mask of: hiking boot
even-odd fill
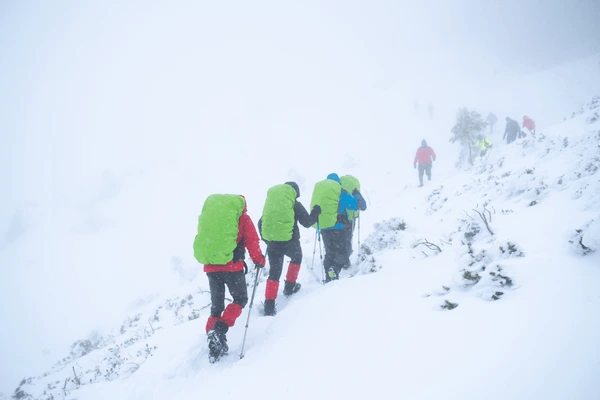
[[[264,305],[264,314],[267,316],[275,316],[277,312],[275,306],[275,300],[265,300]]]
[[[328,270],[326,272],[326,276],[325,283],[329,282],[333,280],[337,280],[338,278],[338,276],[333,268],[328,268]]]
[[[209,350],[209,361],[212,363],[216,362],[221,356],[227,354],[229,349],[227,344],[226,333],[229,327],[222,321],[217,321],[212,329],[208,332],[207,337],[208,344]]]
[[[285,281],[285,285],[284,287],[283,294],[288,297],[296,293],[301,289],[301,285],[300,283],[292,282]]]

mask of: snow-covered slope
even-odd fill
[[[356,264],[340,280],[324,286],[320,285],[320,261],[313,231],[303,231],[304,263],[299,277],[304,289],[289,299],[279,296],[277,317],[260,316],[266,276],[262,271],[253,309],[247,308],[229,335],[230,355],[215,365],[208,364],[204,328],[210,300],[203,274],[193,275],[182,260],[171,260],[186,283],[171,293],[145,300],[113,333],[96,334],[74,344],[69,355],[44,374],[23,380],[14,396],[23,399],[120,399],[271,398],[275,399],[396,397],[400,398],[497,399],[597,399],[600,395],[600,348],[596,342],[600,327],[600,295],[596,287],[600,277],[599,229],[600,207],[600,98],[595,98],[572,118],[507,146],[498,142],[485,158],[477,159],[471,170],[459,173],[434,169],[434,178],[422,188],[393,182],[405,182],[389,156],[376,160],[378,175],[361,174],[361,157],[349,157],[339,173],[355,173],[362,181],[370,208],[362,215],[361,250],[354,257]],[[250,319],[244,359],[238,359],[248,311]],[[311,177],[297,175],[303,186],[303,199],[309,198]],[[253,272],[246,281],[253,282]]]

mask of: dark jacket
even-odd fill
[[[517,135],[520,133],[521,129],[518,122],[514,120],[507,118],[506,126],[503,138],[504,139],[508,137],[509,140],[513,140],[516,139]]]

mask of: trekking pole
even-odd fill
[[[242,343],[240,355],[241,360],[244,356],[244,347],[247,333],[249,324],[249,321],[250,317],[256,290],[259,278],[259,273],[260,273],[259,269],[257,269],[256,274],[254,285],[251,297],[247,319],[245,327],[245,330]],[[265,258],[265,264],[268,251],[268,246],[264,256]]]
[[[358,214],[357,217],[353,218],[352,220],[351,233],[350,231],[351,238],[350,243],[350,247],[349,252],[350,250],[350,254],[349,259],[353,252],[352,245],[352,243],[353,235],[356,224],[356,219],[358,218]],[[356,264],[358,264],[358,257],[360,249],[359,250],[357,254],[357,260]],[[351,264],[351,261],[350,262]]]
[[[315,272],[314,271],[314,261],[316,253],[317,238],[318,230],[315,230],[315,238],[314,243],[313,256],[311,266],[311,271]]]
[[[325,282],[325,274],[323,262],[323,258],[322,251],[321,243],[320,224],[318,220],[317,222],[317,228],[318,238],[320,257],[321,262],[322,278],[322,284],[326,283]]]
[[[357,215],[358,223],[358,250],[357,255],[358,259],[357,261],[361,260],[360,259],[360,249],[361,251],[360,242],[360,212],[359,210]]]

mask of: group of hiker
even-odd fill
[[[193,244],[195,258],[203,265],[208,278],[211,297],[211,310],[206,325],[210,362],[215,361],[228,352],[226,333],[235,323],[248,301],[248,294],[245,276],[248,270],[245,260],[247,250],[252,261],[257,269],[264,268],[268,257],[270,267],[265,289],[264,314],[271,317],[277,313],[276,304],[285,257],[289,258],[283,289],[284,296],[290,296],[301,290],[301,284],[297,281],[303,257],[298,223],[307,228],[316,227],[316,239],[323,240],[325,254],[322,260],[323,284],[339,279],[342,270],[350,267],[353,234],[360,212],[367,210],[366,202],[360,191],[360,181],[351,175],[340,176],[332,172],[323,180],[316,183],[312,194],[310,214],[299,200],[300,190],[296,182],[291,181],[276,185],[268,189],[261,217],[258,222],[258,232],[247,211],[245,196],[229,194],[214,194],[207,197],[198,220],[198,230]],[[413,161],[414,169],[418,167],[419,187],[423,186],[424,174],[431,181],[432,162],[436,160],[436,153],[423,138]],[[503,139],[509,144],[525,134],[517,122],[507,117]],[[492,147],[491,140],[479,134],[474,146],[479,149],[481,157]],[[524,115],[523,126],[535,135],[535,122]],[[225,293],[227,287],[232,297],[232,302],[225,307]],[[491,127],[498,119],[491,113],[487,120]],[[266,243],[266,251],[264,256],[260,246],[261,239]],[[259,275],[257,271],[253,292],[253,298]]]
[[[423,187],[423,176],[427,175],[428,180],[431,181],[432,162],[436,160],[436,155],[433,149],[427,143],[425,139],[423,139],[420,146],[417,150],[413,163],[415,170],[418,166],[419,187]],[[519,138],[528,136],[525,131],[521,129],[518,122],[506,116],[506,125],[503,139],[509,144]],[[482,134],[478,134],[473,145],[482,158],[492,146],[491,140],[486,136]],[[522,127],[527,129],[533,135],[535,135],[535,124],[534,120],[524,115]],[[485,120],[490,127],[492,133],[494,124],[497,122],[497,116],[491,112]]]
[[[212,305],[206,325],[210,361],[214,362],[228,352],[226,333],[235,323],[248,301],[248,294],[245,277],[248,270],[245,260],[247,250],[252,261],[258,269],[263,268],[268,258],[270,268],[265,290],[264,315],[271,316],[276,314],[276,302],[285,257],[290,258],[284,282],[283,294],[288,297],[299,291],[302,285],[297,282],[302,260],[302,252],[298,223],[307,228],[315,226],[319,240],[323,239],[325,254],[322,264],[323,284],[339,279],[341,270],[350,267],[353,234],[360,211],[366,211],[366,202],[361,193],[358,179],[350,175],[341,176],[332,172],[326,179],[316,183],[312,194],[310,214],[299,200],[300,190],[298,184],[290,181],[268,188],[262,215],[258,222],[258,233],[247,211],[246,201],[243,195],[223,194],[214,194],[207,197],[198,220],[198,231],[194,241],[194,255],[198,262],[202,263],[208,278]],[[225,291],[228,287],[233,301],[225,307]],[[266,244],[266,251],[264,256],[260,246],[260,237]]]
[[[534,120],[525,115],[523,117],[522,126],[515,120],[511,119],[510,117],[506,117],[506,124],[504,134],[502,139],[507,141],[507,145],[513,142],[518,138],[526,137],[527,135],[526,131],[522,128],[528,129],[526,130],[535,137],[535,124]],[[493,125],[497,122],[497,118],[494,113],[490,113],[486,119],[486,121],[490,127],[490,133],[493,133]]]
[[[518,122],[506,116],[506,126],[505,131],[503,136],[503,140],[506,139],[508,145],[513,142],[518,138],[522,138],[527,136],[527,134],[522,128],[526,128],[530,134],[535,135],[535,124],[534,120],[525,115],[523,118],[522,126],[519,126]]]
[[[527,133],[521,128],[525,128],[533,135],[535,135],[535,121],[526,115],[523,118],[522,126],[515,120],[511,119],[510,117],[506,117],[506,124],[504,134],[502,139],[506,140],[507,144],[510,144],[518,138],[522,138],[527,136]],[[477,135],[477,141],[474,146],[480,151],[480,155],[483,157],[492,146],[490,139],[481,134]],[[492,133],[494,124],[497,122],[497,117],[491,112],[486,119],[487,124],[490,126],[490,133]]]

